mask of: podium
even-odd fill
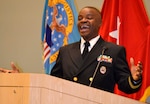
[[[18,73],[8,74],[0,73],[0,104],[146,104],[141,102],[128,98],[115,94],[104,91],[73,82],[69,81],[59,78],[44,74],[34,74],[22,73]]]

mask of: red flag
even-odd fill
[[[150,75],[148,75],[150,72],[150,66],[149,62],[150,58],[150,25],[142,0],[105,0],[103,5],[101,13],[102,13],[102,21],[103,21],[102,25],[100,29],[100,33],[103,38],[108,41],[113,42],[117,44],[122,45],[126,48],[127,56],[127,60],[130,67],[130,63],[129,60],[132,56],[134,58],[135,62],[136,65],[139,60],[143,63],[143,80],[141,89],[136,93],[132,94],[126,94],[122,92],[117,89],[115,89],[115,93],[128,97],[139,100],[141,99],[141,101],[146,102],[147,99],[144,97],[145,99],[146,100],[142,100],[142,96],[146,93],[147,98],[149,95],[150,97]],[[145,92],[146,91],[148,91],[148,93]]]

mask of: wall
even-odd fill
[[[0,7],[0,67],[11,69],[10,64],[11,61],[13,61],[24,71],[22,72],[31,73],[42,73],[44,72],[42,62],[42,56],[41,39],[40,41],[41,35],[41,25],[42,21],[43,9],[45,1],[43,0],[1,0]],[[87,5],[95,6],[96,7],[100,9],[102,5],[103,1],[104,0],[75,0],[75,4],[77,5],[77,11],[78,11],[83,7]],[[150,18],[150,0],[144,0],[145,5]]]
[[[40,38],[41,34],[41,24],[43,12],[44,0],[1,0],[0,7],[0,67],[9,68],[10,70],[10,62],[13,61],[21,67],[24,72],[32,72],[41,73],[43,72],[42,61],[42,51]]]

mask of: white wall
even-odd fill
[[[40,0],[1,0],[0,7],[0,67],[9,68],[10,70],[10,62],[13,61],[19,65],[19,67],[21,67],[24,72],[32,72],[41,73],[43,72],[42,61],[42,51],[40,38],[41,36],[41,27],[43,11],[44,1]]]
[[[42,51],[41,42],[40,37],[41,39],[41,26],[43,13],[43,9],[45,1],[43,0],[1,0],[0,7],[0,67],[6,68],[10,69],[10,62],[13,61],[20,67],[22,68],[23,72],[32,73],[42,73],[44,72],[42,62]],[[96,6],[94,7],[101,8],[103,1],[104,0],[75,0],[75,4],[77,5],[77,9],[78,11],[83,7],[87,5]],[[144,0],[150,18],[150,0]]]

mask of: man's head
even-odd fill
[[[99,29],[102,21],[101,19],[101,15],[99,10],[93,7],[88,6],[86,7],[85,7],[82,9],[81,10],[79,13],[78,18],[78,29],[80,33],[81,36],[87,41],[88,41],[97,36],[98,34]]]

